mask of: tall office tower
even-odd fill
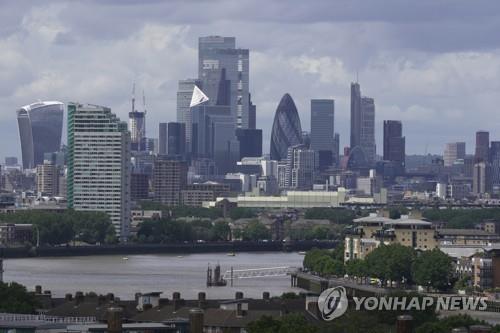
[[[239,142],[240,159],[247,157],[262,157],[262,130],[258,129],[236,129],[236,136]]]
[[[251,98],[251,94],[249,97],[249,123],[248,128],[251,129],[256,129],[256,105],[253,104]]]
[[[149,195],[149,187],[150,175],[143,173],[131,173],[131,200],[135,201],[148,199]]]
[[[490,147],[490,160],[491,170],[490,177],[491,183],[495,191],[498,191],[500,188],[500,141],[492,141]]]
[[[201,105],[192,108],[193,114],[193,126],[196,130],[194,132],[197,140],[195,144],[196,157],[201,158],[209,158],[215,161],[218,174],[222,175],[233,171],[240,156],[239,149],[239,143],[235,134],[235,125],[234,118],[231,114],[229,106],[219,106]]]
[[[161,155],[165,155],[167,154],[168,140],[168,133],[167,128],[168,124],[166,123],[159,123],[159,136],[158,143],[159,147],[158,148],[158,153]]]
[[[185,156],[186,152],[186,127],[184,123],[174,122],[169,122],[167,131],[168,135],[167,144],[167,155],[176,155]]]
[[[183,80],[179,80],[178,84],[177,101],[177,122],[184,123],[186,128],[186,148],[188,152],[192,152],[192,138],[193,134],[192,129],[192,114],[190,106],[191,101],[194,88],[196,84],[200,89],[202,84],[200,80],[196,79],[187,79]]]
[[[91,105],[83,105],[71,102],[68,106],[68,169],[67,183],[68,207],[76,210],[87,211],[101,211],[108,214],[115,228],[116,233],[120,240],[125,241],[129,235],[130,217],[130,176],[131,172],[130,135],[127,129],[127,123],[122,121],[106,107]]]
[[[64,111],[63,103],[55,101],[36,102],[22,107],[17,111],[17,116],[21,146],[23,167],[25,169],[33,169],[38,165],[43,163],[44,153],[53,152],[60,150]]]
[[[484,161],[482,161],[474,164],[473,175],[473,193],[477,195],[485,194],[486,193],[490,193],[491,188],[490,169],[491,169],[489,163]]]
[[[402,133],[402,125],[401,121],[391,120],[384,120],[383,147],[383,159],[386,161],[390,161],[395,163],[400,170],[397,171],[404,172],[405,162],[405,138]]]
[[[165,158],[159,158],[154,162],[153,175],[153,184],[154,198],[156,202],[159,202],[169,206],[175,206],[180,204],[181,194],[181,190],[185,189],[187,182],[187,163],[184,161]]]
[[[365,97],[361,96],[360,85],[357,83],[351,83],[351,123],[350,148],[353,149],[359,146],[365,155],[367,163],[372,164],[374,163],[376,153],[375,134],[375,107],[373,98]]]
[[[312,189],[314,181],[315,157],[315,151],[308,149],[305,145],[302,144],[294,146],[288,148],[288,152],[286,172],[287,182],[287,189],[307,190]]]
[[[310,143],[310,148],[316,152],[316,164],[321,170],[333,164],[333,159],[335,147],[334,128],[334,100],[330,99],[311,99],[311,120]]]
[[[485,131],[479,131],[477,132],[476,133],[476,139],[475,158],[475,162],[479,162],[483,161],[487,162],[489,159],[489,132]]]
[[[143,98],[144,110],[143,112],[136,110],[135,103],[135,84],[133,85],[131,112],[129,112],[129,128],[131,140],[131,151],[145,151],[147,143],[146,142],[146,121],[145,98],[143,93]]]
[[[333,155],[334,162],[338,167],[340,163],[340,135],[339,133],[335,133],[334,138],[334,157]]]
[[[36,170],[36,177],[37,191],[39,195],[44,196],[49,196],[51,197],[59,195],[59,168],[54,164],[50,161],[44,161],[44,164],[37,165]]]
[[[464,159],[466,154],[466,143],[464,142],[454,142],[450,143],[447,143],[445,147],[444,154],[444,165],[445,167],[449,167],[453,166],[454,162],[459,159]]]
[[[237,128],[250,128],[249,73],[249,49],[244,49],[236,48],[236,42],[234,37],[209,36],[199,38],[199,46],[198,77],[202,82],[203,90],[210,100],[208,105],[230,105],[231,112],[235,119]]]
[[[294,102],[291,96],[287,92],[281,99],[275,114],[271,135],[270,148],[270,153],[271,159],[279,161],[284,160],[288,157],[288,148],[302,143],[302,131],[299,116]]]

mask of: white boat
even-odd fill
[[[129,260],[129,258],[128,257],[124,257],[121,259],[125,260]]]
[[[235,256],[237,255],[233,252],[229,252],[231,253],[227,253],[227,256]]]

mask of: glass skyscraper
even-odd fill
[[[249,73],[249,49],[244,49],[236,48],[235,37],[207,36],[209,37],[199,37],[199,48],[198,77],[202,82],[202,90],[209,98],[209,105],[229,105],[232,113],[235,119],[237,128],[250,128],[253,122],[254,116],[250,114]]]
[[[357,83],[351,83],[351,123],[350,144],[351,152],[355,147],[360,147],[363,154],[365,154],[365,158],[368,164],[373,164],[376,155],[375,132],[375,107],[373,98],[365,97],[361,96],[360,85]]]
[[[24,106],[17,111],[17,115],[22,153],[23,168],[28,169],[32,169],[43,163],[45,153],[51,153],[60,150],[64,111],[64,107],[63,103],[55,101],[46,101],[44,102],[39,102]]]
[[[76,210],[89,211],[99,211],[107,213],[114,225],[117,236],[124,240],[128,237],[130,222],[130,175],[131,171],[130,140],[130,134],[127,128],[127,123],[122,121],[106,107],[69,103],[68,108],[68,174],[67,179],[68,207]]]
[[[332,164],[335,150],[334,123],[334,99],[313,99],[311,102],[311,120],[310,143],[310,148],[316,152],[316,167],[326,167]]]
[[[177,122],[183,123],[185,124],[186,138],[186,148],[187,152],[192,152],[192,112],[190,106],[193,90],[195,85],[201,88],[201,81],[196,79],[186,79],[184,80],[179,80],[178,84],[177,99]]]
[[[282,97],[275,114],[271,135],[270,150],[271,159],[279,161],[287,159],[288,153],[288,148],[302,143],[302,133],[299,115],[292,97],[287,93]]]

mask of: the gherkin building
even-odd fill
[[[288,148],[302,143],[302,133],[300,119],[294,102],[291,96],[287,93],[282,97],[275,114],[271,136],[270,151],[271,159],[280,161],[286,159]]]

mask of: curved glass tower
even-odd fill
[[[43,164],[44,154],[58,151],[60,148],[63,122],[64,108],[63,103],[55,101],[49,101],[45,102],[39,102],[24,106],[17,111],[17,115],[21,145],[23,168],[28,169],[35,168],[38,164]]]
[[[280,161],[287,158],[288,148],[302,143],[302,133],[299,115],[292,97],[287,93],[282,97],[275,114],[271,136],[270,151],[271,159]]]

